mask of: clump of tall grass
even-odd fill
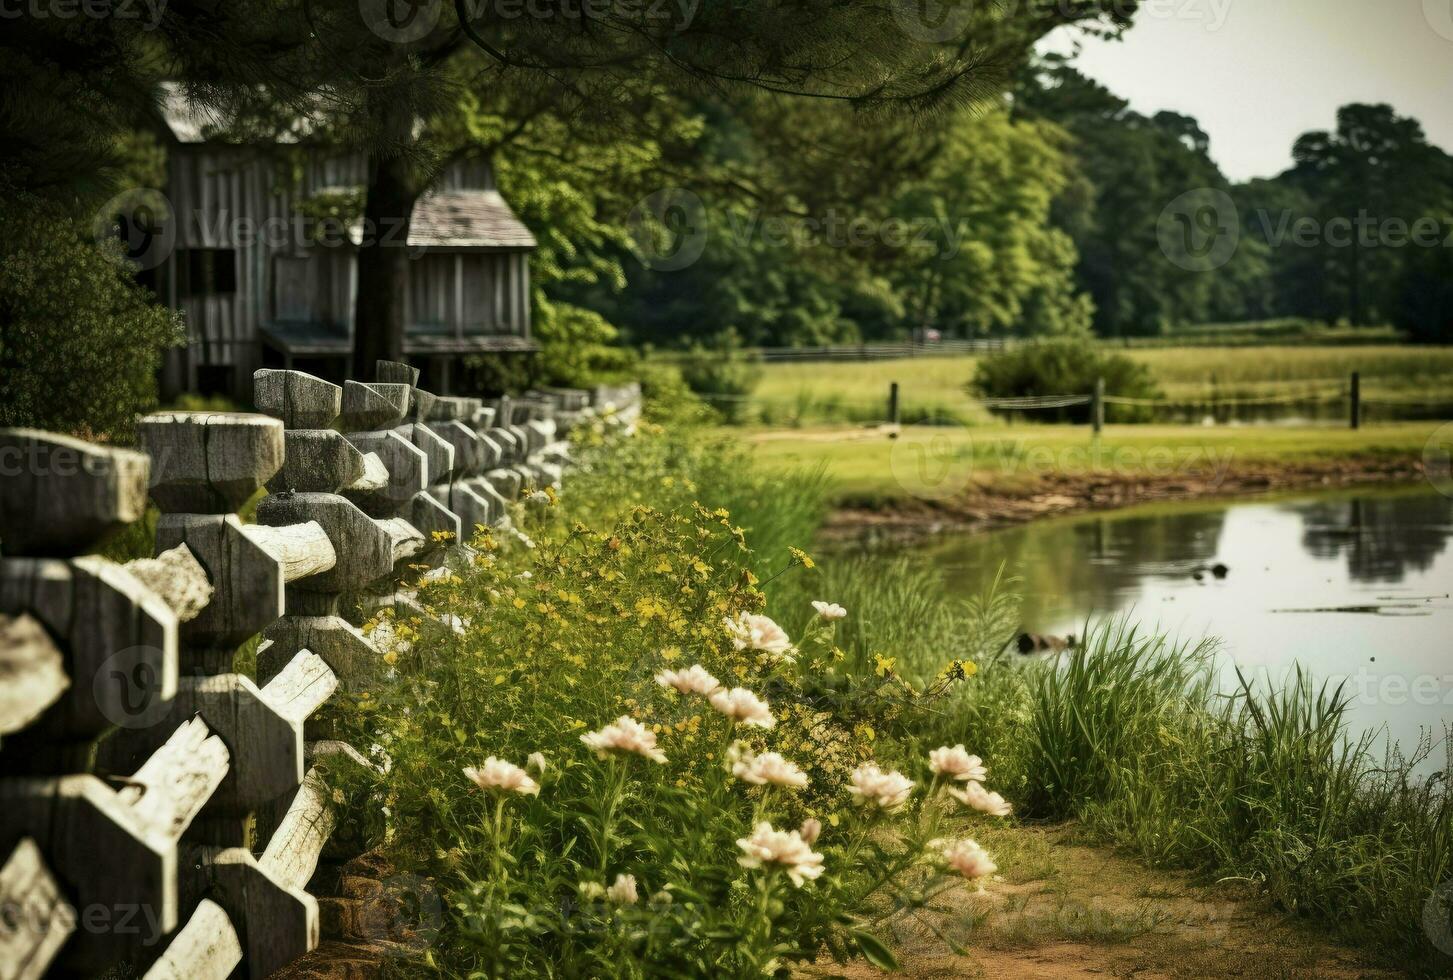
[[[1423,779],[1414,774],[1434,747],[1427,739],[1408,756],[1375,756],[1375,733],[1351,739],[1346,727],[1347,698],[1340,687],[1320,685],[1299,670],[1277,689],[1261,690],[1244,681],[1231,693],[1216,693],[1214,662],[1205,646],[1177,646],[1118,622],[1102,627],[1058,664],[1035,669],[1029,681],[1031,721],[1022,764],[1029,775],[1026,811],[1049,817],[1075,816],[1153,863],[1193,868],[1214,876],[1259,881],[1269,896],[1288,909],[1320,919],[1347,937],[1376,947],[1423,972],[1449,966],[1426,934],[1422,917],[1436,890],[1453,875],[1453,802],[1444,771]]]
[[[830,596],[853,612],[839,625],[836,640],[845,653],[847,670],[857,672],[871,671],[875,665],[875,656],[892,657],[897,673],[918,684],[932,678],[948,660],[962,660],[982,665],[997,657],[1017,623],[1018,600],[1000,579],[979,595],[947,599],[934,571],[903,557],[886,560],[857,555],[822,562],[813,575],[798,577],[774,599],[774,608],[804,608],[803,598]]]

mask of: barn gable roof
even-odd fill
[[[445,249],[485,248],[496,249],[534,249],[537,241],[498,191],[489,185],[488,189],[455,187],[427,192],[415,204],[408,243],[410,247]],[[171,136],[180,144],[195,145],[208,143],[218,131],[226,128],[228,121],[221,112],[189,100],[178,85],[167,83],[162,86],[160,106],[162,119]],[[315,129],[314,120],[300,119],[292,132],[283,134],[278,141],[284,143],[298,143]],[[361,223],[351,231],[355,243],[361,239]],[[342,187],[330,187],[325,190],[350,190]]]
[[[488,247],[493,248],[535,248],[536,239],[519,219],[498,191],[452,190],[426,194],[416,202],[410,226],[409,245],[436,248]]]

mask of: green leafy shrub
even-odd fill
[[[694,345],[679,363],[681,375],[691,390],[702,396],[727,423],[738,424],[748,417],[748,399],[761,379],[760,359],[742,349],[734,334],[726,333],[709,346]]]
[[[126,439],[133,429],[136,416],[152,409],[157,403],[156,375],[163,349],[180,343],[183,336],[179,316],[155,303],[151,293],[135,282],[117,243],[114,250],[96,243],[91,229],[56,206],[27,195],[15,195],[0,204],[0,378],[0,425],[23,425],[79,434]]]
[[[1159,398],[1161,393],[1148,368],[1125,355],[1104,350],[1088,337],[1064,337],[1033,342],[1005,349],[981,360],[969,388],[971,392],[985,398],[1016,398],[1092,394],[1098,379],[1104,379],[1106,395],[1135,398]],[[1033,420],[1084,423],[1089,420],[1090,407],[1085,404],[1034,410],[1030,415]],[[1107,420],[1127,422],[1144,420],[1149,414],[1148,410],[1135,406],[1110,405],[1105,412]]]

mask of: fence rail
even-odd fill
[[[796,426],[808,421],[899,424],[905,417],[915,424],[940,425],[973,424],[960,408],[1000,413],[1022,413],[1032,418],[1034,413],[1090,406],[1089,412],[1076,415],[1105,421],[1107,408],[1124,409],[1117,421],[1176,418],[1197,423],[1209,418],[1222,422],[1271,419],[1321,421],[1341,415],[1355,428],[1365,419],[1370,406],[1379,420],[1425,420],[1453,416],[1453,391],[1446,395],[1367,395],[1355,371],[1348,379],[1292,383],[1289,390],[1252,394],[1201,394],[1185,396],[1140,397],[1111,394],[1103,391],[1000,397],[967,398],[956,404],[902,398],[904,385],[890,381],[879,398],[854,393],[850,398],[808,389],[794,394],[763,395],[704,392],[697,396],[722,411],[731,421]]]
[[[859,361],[883,360],[920,357],[956,356],[991,353],[1012,346],[1021,341],[1009,339],[947,340],[932,342],[910,342],[784,347],[759,347],[747,349],[743,352],[764,362]],[[698,356],[688,351],[660,351],[652,356],[666,360],[683,360]]]
[[[36,430],[0,429],[0,760],[0,978],[30,980],[51,970],[97,976],[122,963],[150,980],[265,977],[317,946],[318,902],[306,892],[334,823],[317,758],[326,754],[311,717],[337,689],[364,686],[382,669],[381,654],[341,612],[340,598],[387,586],[389,603],[426,615],[412,593],[391,587],[403,564],[438,562],[474,525],[507,526],[507,503],[529,486],[559,483],[567,460],[561,429],[604,408],[628,423],[639,413],[639,387],[543,390],[486,404],[481,399],[437,397],[416,387],[417,370],[381,361],[375,381],[334,385],[301,372],[261,370],[254,377],[257,414],[172,412],[146,416],[138,427],[144,451],[110,448]],[[121,565],[83,553],[113,529],[142,519],[149,499],[159,510],[155,557]],[[257,678],[232,672],[237,646],[260,633]],[[264,487],[255,525],[243,525],[234,511]]]

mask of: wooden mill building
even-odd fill
[[[170,90],[163,104],[162,123],[168,151],[166,196],[175,235],[168,238],[170,252],[148,276],[161,299],[184,314],[188,330],[186,346],[168,352],[162,375],[163,395],[186,391],[219,391],[245,397],[257,366],[299,367],[336,379],[345,375],[353,343],[357,245],[363,228],[334,219],[337,235],[315,234],[331,203],[360,199],[368,165],[362,153],[342,154],[309,147],[305,134],[274,147],[216,140],[221,122]],[[423,369],[435,390],[449,391],[453,361],[474,354],[517,354],[536,350],[530,338],[529,255],[537,243],[498,191],[489,161],[478,159],[452,163],[414,207],[408,241],[410,284],[406,300],[405,356]]]

